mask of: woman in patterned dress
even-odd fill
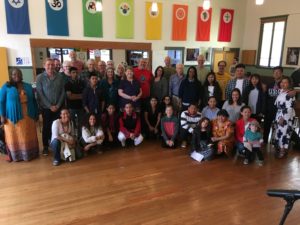
[[[39,156],[39,150],[36,126],[35,121],[37,118],[37,103],[31,85],[22,81],[22,73],[19,69],[15,68],[11,70],[9,77],[9,81],[2,86],[0,94],[0,112],[2,125],[4,123],[5,140],[7,147],[9,159],[11,161],[28,161]]]
[[[279,159],[287,155],[287,152],[289,145],[292,132],[292,128],[293,120],[295,116],[295,112],[293,108],[295,100],[295,97],[292,97],[288,95],[289,91],[290,91],[291,83],[290,79],[287,77],[283,77],[280,84],[280,89],[281,87],[280,93],[277,98],[275,102],[275,106],[277,107],[277,113],[275,119],[275,133],[274,144],[277,151],[277,155]]]

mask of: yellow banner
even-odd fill
[[[162,3],[157,3],[157,12],[153,11],[152,10],[152,2],[146,2],[146,14],[145,12],[146,18],[146,39],[149,40],[161,40],[162,21]]]

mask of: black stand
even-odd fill
[[[285,208],[280,222],[279,225],[283,225],[284,224],[287,217],[290,212],[291,211],[296,200],[300,199],[300,191],[296,190],[268,190],[267,193],[269,196],[274,197],[279,197],[283,198],[286,202]]]

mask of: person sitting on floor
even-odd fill
[[[100,146],[102,145],[104,138],[104,134],[102,130],[98,120],[95,114],[91,113],[86,116],[82,128],[82,137],[80,143],[82,145],[84,152],[95,152],[102,153],[101,149],[100,151]]]
[[[166,116],[164,116],[161,120],[161,126],[162,138],[162,142],[161,146],[164,148],[171,148],[175,149],[177,146],[177,137],[179,129],[179,124],[178,119],[173,113],[173,106],[171,105],[167,105],[165,110]]]
[[[180,137],[182,142],[181,145],[182,148],[186,148],[187,146],[188,137],[192,135],[194,129],[197,125],[199,121],[201,118],[201,114],[202,113],[198,112],[197,103],[194,103],[190,104],[187,110],[182,112],[180,118],[180,126],[181,124],[180,133]]]
[[[119,118],[120,130],[118,134],[118,139],[121,143],[122,147],[126,147],[126,142],[127,140],[131,140],[133,141],[135,146],[141,144],[143,140],[143,136],[141,134],[141,123],[140,118],[133,108],[132,103],[129,102],[125,104],[124,111],[121,117]]]
[[[102,126],[104,133],[107,138],[104,141],[106,146],[108,147],[112,147],[116,145],[118,139],[117,139],[119,128],[119,116],[117,112],[116,111],[116,106],[112,104],[110,104],[106,107],[106,111],[101,115]]]
[[[158,99],[155,97],[151,97],[150,100],[150,102],[146,108],[144,112],[144,118],[146,125],[145,129],[146,137],[149,138],[158,138],[160,134],[160,127],[161,113],[158,104]]]
[[[214,96],[212,96],[208,98],[208,104],[207,106],[203,108],[202,112],[202,116],[205,117],[206,117],[210,120],[216,119],[217,115],[217,113],[218,113],[220,109],[216,107],[217,103],[216,97]]]
[[[212,148],[211,139],[211,127],[209,119],[205,117],[203,117],[199,122],[198,126],[195,128],[193,133],[191,145],[191,152],[195,151],[198,152],[204,156],[204,160],[211,160],[213,156],[214,152],[214,149]]]

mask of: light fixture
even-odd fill
[[[156,2],[152,2],[151,8],[151,12],[154,13],[158,12],[158,6]]]
[[[263,5],[264,4],[264,0],[256,0],[256,5]]]
[[[210,7],[210,3],[211,5],[210,0],[204,0],[203,3],[203,8],[204,10],[208,10]]]
[[[102,8],[103,9],[101,1],[97,1],[96,4],[96,11],[98,12],[102,12]]]

